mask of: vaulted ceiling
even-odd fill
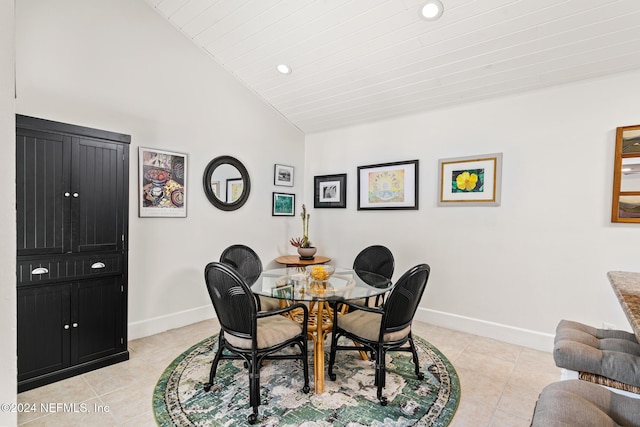
[[[611,74],[640,69],[640,0],[441,0],[445,11],[438,21],[425,20],[419,13],[426,0],[146,0],[148,4],[221,65],[306,134],[403,115]],[[293,71],[285,76],[275,69],[278,64],[287,64]]]

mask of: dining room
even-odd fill
[[[375,120],[304,132],[177,30],[157,10],[153,1],[24,1],[1,3],[1,57],[12,66],[0,71],[3,106],[0,128],[8,141],[15,139],[15,113],[131,134],[129,181],[128,335],[131,360],[57,383],[17,395],[15,286],[0,299],[7,326],[0,334],[9,345],[3,352],[0,395],[5,402],[62,399],[67,403],[95,402],[112,407],[108,425],[154,425],[151,392],[167,366],[190,347],[220,331],[202,272],[229,245],[243,243],[256,250],[267,270],[284,267],[277,258],[299,255],[290,240],[304,235],[300,216],[303,203],[309,215],[308,236],[328,265],[350,268],[359,251],[371,245],[384,243],[395,255],[394,283],[412,267],[426,262],[433,269],[415,314],[415,334],[438,348],[460,373],[462,398],[451,425],[478,425],[528,425],[538,393],[558,372],[551,355],[557,322],[566,317],[601,328],[630,330],[630,325],[608,281],[607,271],[638,271],[635,243],[640,232],[637,224],[610,222],[617,127],[639,124],[634,95],[640,90],[640,72],[630,51],[593,54],[603,63],[619,61],[622,68],[613,74],[585,73],[583,78],[512,93],[505,80],[502,94],[488,98],[469,96],[466,102],[406,113],[401,110]],[[139,148],[178,153],[188,158],[185,216],[141,216]],[[471,159],[485,161],[487,154],[499,158],[500,172],[493,175],[499,201],[450,203],[441,200],[443,164]],[[238,209],[223,209],[212,202],[203,184],[212,160],[228,155],[242,164],[251,185]],[[402,172],[405,186],[415,197],[405,205],[372,209],[360,182],[367,173],[391,165]],[[1,230],[2,280],[14,284],[16,272],[14,226]],[[0,424],[38,425],[56,414],[2,414]],[[10,160],[0,173],[5,182],[15,182],[15,143],[1,148]],[[284,89],[300,69],[288,75],[272,75]],[[3,223],[16,224],[14,209],[0,212]],[[341,190],[321,192],[322,184],[336,182]],[[539,369],[545,384],[530,379],[527,373]],[[516,402],[525,395],[527,404],[519,408]],[[16,205],[13,188],[7,204]]]

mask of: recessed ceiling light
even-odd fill
[[[420,10],[421,17],[427,20],[436,20],[442,16],[444,8],[443,4],[438,0],[430,0],[424,4],[424,6]]]
[[[293,71],[292,70],[288,65],[284,64],[280,64],[276,67],[279,73],[280,72],[282,74],[289,74]]]

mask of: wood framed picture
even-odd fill
[[[358,167],[358,210],[372,210],[395,209],[418,210],[418,160],[405,161],[363,166]]]
[[[272,216],[295,216],[295,194],[273,192],[272,209]]]
[[[337,174],[333,175],[314,176],[314,208],[346,208],[346,182],[347,178],[346,174]]]
[[[500,206],[501,188],[502,152],[482,155],[452,158],[439,160],[439,193],[438,206]]]
[[[139,217],[186,217],[187,175],[187,154],[139,147]]]
[[[275,164],[274,169],[274,185],[281,186],[287,186],[292,187],[294,184],[294,167],[290,166]]]

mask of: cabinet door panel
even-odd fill
[[[18,303],[17,311],[18,315],[17,323],[18,327],[17,339],[18,355],[18,381],[60,370],[70,365],[70,327],[65,329],[65,325],[69,325],[71,284],[64,284],[20,289],[17,293]]]
[[[78,359],[75,363],[81,363],[99,358],[122,350],[127,345],[124,343],[123,314],[124,298],[121,286],[122,282],[122,275],[100,279],[82,281],[77,283],[77,301],[73,305],[75,313],[72,313],[72,317],[78,326],[74,328],[73,334],[77,334],[76,346],[74,353]]]
[[[123,178],[125,162],[123,145],[82,138],[74,138],[73,150],[72,183],[73,192],[79,196],[72,199],[72,236],[74,252],[120,250],[123,246],[123,239],[125,216],[125,201],[128,196],[128,189]]]
[[[69,250],[70,236],[64,234],[64,229],[70,226],[69,203],[70,198],[64,195],[69,192],[70,148],[70,138],[55,134],[17,129],[16,140],[16,190],[17,222],[17,255],[42,254],[59,254]]]

